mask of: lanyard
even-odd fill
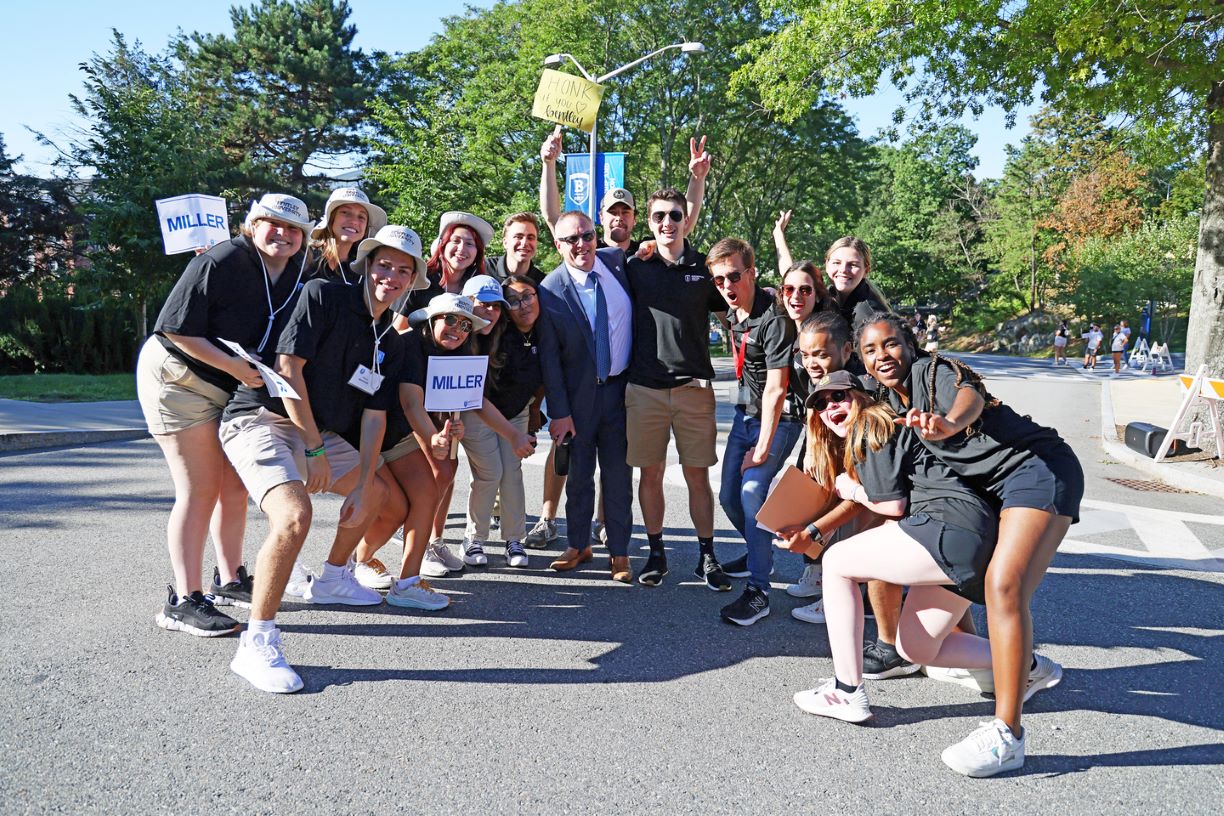
[[[380,374],[381,357],[380,348],[381,340],[393,326],[394,321],[389,321],[386,327],[380,332],[378,331],[377,322],[373,317],[373,312],[368,289],[368,284],[362,282],[363,295],[363,299],[371,314],[371,327],[374,337],[374,342],[373,359],[371,369],[376,374]]]
[[[283,303],[278,307],[273,307],[270,282],[263,256],[257,252],[263,273],[263,280],[265,284],[265,290],[269,312],[267,326],[263,337],[256,351],[261,355],[270,337],[276,315],[286,307],[300,287],[307,259],[306,254],[304,254],[295,285]]]
[[[742,380],[742,376],[746,354],[746,348],[749,338],[749,330],[746,329],[743,334],[741,342],[738,348],[734,349],[736,373],[737,380]]]

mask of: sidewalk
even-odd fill
[[[1183,392],[1175,375],[1164,375],[1156,377],[1135,374],[1101,381],[1101,433],[1102,447],[1114,459],[1149,474],[1174,487],[1224,498],[1224,465],[1220,465],[1219,452],[1215,461],[1165,461],[1160,463],[1126,447],[1116,428],[1138,421],[1147,422],[1168,429],[1183,398]],[[1215,442],[1207,441],[1205,451],[1211,453]]]
[[[143,438],[149,434],[137,401],[96,402],[92,403],[42,403],[0,399],[0,452]]]

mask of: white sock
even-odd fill
[[[397,590],[405,590],[419,583],[420,581],[420,576],[419,575],[396,581],[395,585]]]
[[[267,634],[276,631],[276,625],[274,620],[259,620],[252,618],[247,622],[247,632],[252,634],[261,633]]]
[[[325,561],[322,566],[320,577],[324,579],[335,579],[340,577],[345,568],[344,566],[338,566]]]

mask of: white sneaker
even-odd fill
[[[488,562],[488,558],[483,549],[483,542],[475,539],[465,538],[462,542],[461,547],[463,554],[462,559],[463,563],[472,566],[486,566]]]
[[[512,568],[525,568],[529,566],[529,558],[521,543],[515,540],[507,543],[505,549],[505,556],[508,566]]]
[[[364,606],[379,605],[383,596],[375,590],[362,586],[348,569],[342,569],[338,575],[330,578],[321,575],[313,576],[307,587],[304,599],[311,604],[330,604]]]
[[[238,648],[230,664],[231,670],[248,681],[259,690],[271,693],[293,693],[303,688],[302,680],[286,661],[282,649],[279,630],[275,629],[268,633],[242,632]]]
[[[438,610],[446,608],[451,603],[447,596],[432,589],[430,585],[422,579],[418,580],[402,589],[394,582],[386,597],[387,603],[398,607],[428,610]]]
[[[463,559],[452,551],[449,548],[441,538],[431,542],[430,548],[434,550],[435,555],[440,562],[450,571],[463,571],[465,563]]]
[[[1023,766],[1025,757],[1024,737],[1017,739],[1001,720],[996,719],[983,724],[962,741],[947,748],[941,754],[942,760],[952,769],[967,776],[977,778],[988,777],[999,773],[1018,769]]]
[[[1022,701],[1026,702],[1039,691],[1058,685],[1063,675],[1063,669],[1061,665],[1039,654],[1034,653],[1037,665],[1030,670],[1027,687]]]
[[[284,594],[296,598],[304,598],[306,590],[312,576],[311,571],[299,561],[295,561],[291,573],[290,578],[285,589]]]
[[[857,689],[849,694],[837,688],[835,678],[827,678],[816,688],[798,692],[793,697],[795,704],[805,712],[821,716],[829,717],[853,723],[862,722],[873,717],[864,684],[860,683]]]
[[[931,679],[954,684],[962,686],[981,693],[990,694],[994,693],[993,673],[989,670],[975,670],[959,668],[950,668],[931,666],[923,666],[921,671]]]
[[[353,572],[358,582],[365,587],[377,590],[386,590],[390,588],[395,579],[387,570],[384,564],[379,559],[371,559],[367,562],[359,562],[354,565]]]
[[[792,617],[804,622],[816,624],[823,624],[826,620],[823,608],[823,600],[821,599],[809,605],[793,608],[791,612]]]
[[[798,582],[789,585],[786,589],[788,595],[798,598],[813,598],[822,596],[822,566],[818,564],[807,564]]]

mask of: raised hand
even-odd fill
[[[703,134],[699,144],[695,138],[690,138],[690,149],[691,157],[689,165],[690,174],[699,179],[704,179],[711,170],[711,155],[705,151],[707,137]]]
[[[557,125],[552,133],[546,138],[541,147],[540,153],[542,161],[549,163],[554,163],[558,158],[561,152],[562,146],[562,125]]]

